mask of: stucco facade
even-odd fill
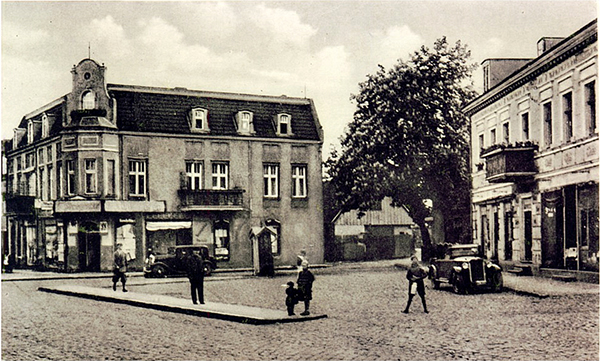
[[[141,269],[148,250],[164,254],[171,246],[187,244],[207,244],[216,257],[221,268],[254,266],[251,228],[268,226],[277,231],[271,240],[274,266],[293,264],[298,251],[305,248],[312,262],[323,262],[323,230],[321,166],[322,131],[311,99],[261,96],[109,84],[105,80],[105,67],[90,59],[85,59],[73,68],[73,90],[68,94],[24,116],[13,138],[3,142],[6,161],[6,219],[8,237],[4,245],[4,253],[13,255],[18,266],[34,266],[72,271],[104,271],[112,269],[112,256],[115,244],[122,242],[134,268]]]
[[[472,206],[473,240],[483,246],[487,256],[507,265],[528,264],[536,271],[551,269],[598,272],[598,137],[596,96],[598,71],[597,56],[597,22],[593,21],[572,35],[560,41],[554,39],[551,48],[542,47],[544,52],[486,91],[464,109],[471,118]]]

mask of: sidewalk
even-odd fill
[[[237,322],[257,325],[262,324],[301,322],[319,319],[328,317],[324,314],[320,314],[304,316],[288,316],[286,311],[267,309],[256,307],[210,302],[203,304],[192,304],[190,300],[163,295],[149,294],[137,292],[116,292],[109,288],[98,288],[73,285],[61,285],[50,287],[39,287],[39,291],[109,302],[126,304],[134,306],[198,316],[203,317],[220,319]]]

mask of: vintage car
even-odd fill
[[[185,263],[185,256],[190,252],[198,252],[204,261],[204,272],[205,276],[209,276],[213,270],[217,268],[217,263],[214,257],[210,256],[208,247],[202,246],[182,245],[184,246],[168,247],[168,254],[159,254],[147,258],[144,268],[144,277],[165,277],[168,275],[181,275],[186,274]]]
[[[476,244],[463,244],[459,245],[450,245],[446,247],[444,258],[433,258],[430,260],[429,275],[433,288],[438,289],[441,283],[448,283],[452,286],[455,293],[465,294],[480,289],[489,289],[495,292],[501,292],[503,285],[502,268],[498,265],[481,257],[480,246]]]

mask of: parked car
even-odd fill
[[[476,244],[465,244],[461,245],[452,245],[448,246],[443,259],[434,258],[430,260],[429,277],[434,288],[438,289],[442,283],[447,283],[451,285],[455,293],[465,294],[478,289],[489,289],[495,292],[501,291],[503,286],[502,268],[498,265],[481,257],[480,246]]]
[[[148,258],[144,267],[144,277],[165,277],[168,275],[179,275],[186,274],[185,263],[185,256],[190,252],[198,252],[204,261],[204,272],[205,276],[209,276],[213,270],[217,268],[217,263],[214,257],[210,256],[208,247],[204,246],[200,246],[182,245],[184,246],[168,247],[168,254],[158,254],[153,257]]]

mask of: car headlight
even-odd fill
[[[463,262],[462,264],[462,268],[464,269],[468,269],[469,267],[468,263],[467,262]]]

